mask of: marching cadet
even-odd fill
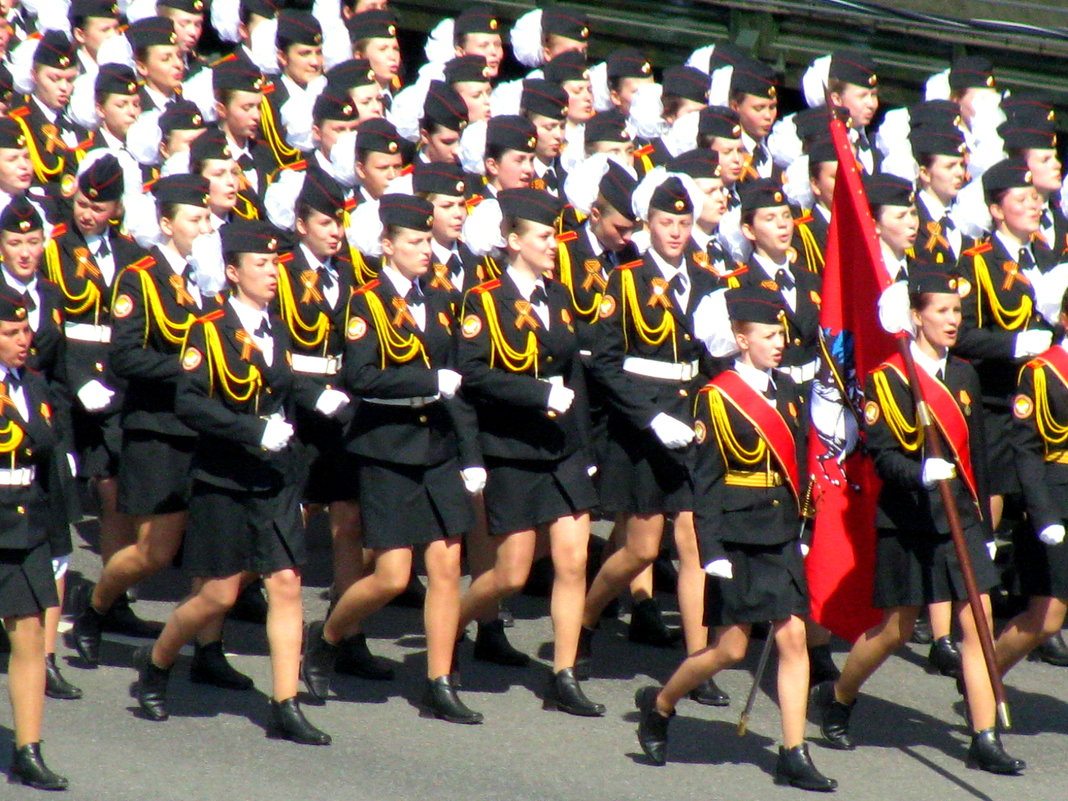
[[[340,87],[328,84],[318,96],[312,108],[311,125],[311,136],[315,146],[314,150],[306,154],[306,159],[328,173],[333,174],[333,164],[330,157],[334,147],[342,135],[357,130],[360,120],[355,103]]]
[[[225,136],[231,154],[240,169],[245,189],[258,198],[262,198],[270,178],[276,172],[277,164],[269,147],[258,139],[265,79],[254,63],[242,57],[233,56],[212,67],[212,79],[218,125]]]
[[[122,438],[118,482],[118,510],[132,516],[137,541],[120,549],[107,561],[96,587],[89,587],[85,608],[74,622],[73,639],[82,661],[92,668],[99,664],[103,619],[116,600],[130,587],[171,563],[180,546],[188,517],[191,463],[197,434],[175,414],[176,387],[182,374],[181,351],[194,320],[217,305],[217,299],[202,295],[188,260],[195,237],[210,232],[209,183],[201,176],[181,174],[162,178],[154,186],[162,243],[120,272],[113,295],[111,369],[126,382],[121,417]],[[192,681],[233,689],[250,689],[252,681],[229,666],[222,651],[221,616],[202,637],[190,673]]]
[[[1043,204],[1041,222],[1038,234],[1059,259],[1063,259],[1068,251],[1068,220],[1061,209],[1059,200],[1062,189],[1062,166],[1057,154],[1058,136],[1053,122],[1045,118],[1039,120],[1030,119],[1024,122],[1006,121],[998,129],[1003,141],[1006,154],[1011,158],[1018,158],[1024,161],[1032,174],[1032,181]]]
[[[695,333],[693,314],[703,297],[715,289],[715,275],[685,259],[697,203],[704,203],[699,190],[672,176],[654,189],[647,209],[634,209],[647,218],[651,245],[642,259],[620,264],[610,275],[594,328],[595,343],[590,371],[607,392],[609,409],[607,445],[600,468],[601,506],[606,513],[623,517],[625,544],[604,562],[589,589],[584,614],[578,666],[582,674],[588,673],[593,634],[603,608],[658,556],[666,517],[674,516],[675,539],[680,558],[678,595],[688,653],[707,647],[707,632],[702,623],[703,579],[692,522],[693,492],[693,425],[691,393],[703,385],[702,375],[711,375],[713,367]],[[710,682],[694,691],[708,703],[723,704],[723,692]]]
[[[326,620],[310,625],[302,674],[312,696],[325,701],[340,642],[357,625],[407,588],[412,574],[414,547],[423,545],[428,579],[424,611],[427,646],[427,683],[422,703],[435,717],[457,724],[480,724],[482,715],[469,709],[458,697],[452,675],[460,615],[461,538],[475,523],[469,494],[480,491],[486,479],[478,450],[475,415],[457,394],[462,378],[456,367],[454,331],[457,325],[447,293],[424,293],[422,282],[431,269],[433,209],[428,200],[393,192],[383,197],[379,207],[385,263],[377,279],[362,286],[351,297],[346,334],[345,387],[362,401],[349,432],[347,447],[358,463],[358,480],[365,546],[374,553],[374,570],[347,588]]]
[[[156,0],[156,10],[159,15],[171,21],[175,31],[179,54],[184,64],[187,77],[204,67],[205,63],[196,52],[203,31],[205,4],[204,0]]]
[[[605,72],[610,101],[613,107],[619,111],[624,118],[629,115],[632,97],[641,86],[651,84],[655,82],[650,61],[645,55],[636,49],[624,47],[611,52],[605,62]]]
[[[613,156],[622,164],[633,171],[635,160],[635,144],[632,136],[627,129],[626,119],[617,109],[597,113],[584,127],[584,155],[588,157],[600,153]]]
[[[827,89],[833,106],[845,109],[848,113],[850,122],[850,136],[857,158],[865,173],[872,174],[879,171],[883,155],[873,147],[867,130],[879,109],[879,85],[876,65],[869,57],[857,52],[840,51],[833,54],[828,69]]]
[[[0,292],[0,415],[4,420],[5,440],[0,446],[5,458],[0,489],[0,508],[5,520],[0,535],[0,616],[12,648],[8,664],[8,691],[13,711],[14,729],[12,780],[43,790],[65,790],[69,781],[51,770],[45,763],[40,751],[46,680],[42,665],[45,658],[44,615],[47,609],[58,605],[49,547],[49,530],[59,522],[53,520],[47,493],[55,436],[52,426],[52,412],[45,380],[26,366],[32,339],[26,308],[21,299]]]
[[[142,712],[149,720],[162,721],[169,717],[167,686],[170,672],[182,646],[201,632],[212,631],[253,576],[263,576],[272,621],[267,631],[271,661],[272,683],[268,736],[310,745],[330,745],[331,737],[306,721],[297,699],[302,628],[301,567],[307,555],[299,500],[303,481],[293,438],[294,427],[286,420],[294,402],[287,327],[268,312],[277,287],[279,241],[276,230],[264,221],[234,221],[220,231],[229,297],[220,307],[192,322],[181,360],[182,375],[175,399],[176,414],[199,435],[191,465],[193,489],[190,500],[189,533],[184,544],[183,567],[196,579],[194,592],[177,606],[157,642],[134,653],[138,670],[137,699]]]
[[[357,129],[355,151],[355,172],[359,187],[355,195],[357,204],[368,200],[379,200],[385,193],[388,186],[403,170],[403,156],[401,152],[401,138],[395,126],[384,118],[373,118],[361,122]]]
[[[778,116],[778,88],[775,74],[771,67],[753,59],[746,59],[735,65],[731,79],[729,106],[738,114],[741,127],[743,147],[748,157],[740,181],[777,177],[777,168],[772,159],[766,143],[767,137]]]
[[[162,111],[180,98],[180,88],[185,75],[185,67],[178,45],[173,23],[165,17],[155,16],[131,22],[125,33],[133,52],[135,68],[144,82],[139,91],[142,111],[157,109]]]
[[[120,33],[120,27],[115,0],[72,0],[68,12],[68,18],[73,39],[78,46],[77,55],[80,73],[91,73],[100,67],[96,61],[98,50],[104,43]]]
[[[662,82],[661,107],[660,120],[638,119],[643,110],[633,105],[630,113],[631,124],[646,131],[654,125],[672,125],[681,118],[691,113],[696,113],[708,106],[709,79],[707,75],[696,68],[685,66],[676,66],[665,69]],[[641,178],[655,167],[663,165],[671,158],[672,152],[661,137],[657,137],[635,151],[635,168]]]
[[[994,72],[994,65],[984,56],[961,56],[953,61],[948,75],[949,89],[949,99],[958,105],[960,117],[960,124],[970,151],[975,150],[974,145],[978,135],[985,133],[976,128],[991,115],[983,113],[999,103],[1000,97]]]
[[[467,118],[471,123],[488,120],[490,116],[490,95],[492,87],[489,78],[489,69],[485,57],[478,55],[465,55],[449,60],[444,66],[444,80],[450,86],[463,98],[467,108]]]
[[[261,215],[259,199],[253,194],[243,191],[241,170],[225,134],[221,129],[213,127],[205,130],[190,143],[188,155],[188,170],[191,175],[202,177],[208,181],[209,189],[208,207],[210,214],[209,222],[212,230],[219,230],[221,226],[235,219],[259,219]]]
[[[104,147],[114,150],[127,150],[127,136],[131,127],[141,114],[141,107],[137,77],[133,70],[126,65],[107,63],[98,68],[94,82],[94,99],[96,115],[101,123],[92,136],[91,148]]]
[[[639,745],[656,765],[666,764],[669,722],[679,701],[706,679],[746,657],[752,624],[770,620],[779,655],[778,696],[782,719],[782,738],[774,782],[813,791],[832,792],[838,783],[820,774],[812,763],[804,737],[809,675],[805,622],[809,606],[799,531],[804,493],[803,478],[807,417],[804,399],[795,382],[776,370],[785,349],[784,307],[776,292],[757,286],[727,290],[726,303],[739,352],[732,368],[719,374],[697,394],[695,415],[698,444],[695,474],[695,521],[706,578],[705,620],[716,629],[715,645],[691,654],[662,688],[645,687],[635,697],[641,715],[638,732]]]
[[[165,159],[176,153],[187,152],[191,144],[207,127],[199,110],[192,102],[184,100],[176,100],[164,110],[159,119],[159,127],[161,132],[160,155]]]
[[[565,91],[568,101],[565,128],[565,136],[570,141],[576,133],[581,133],[581,128],[595,113],[593,106],[592,90],[585,55],[575,51],[570,51],[557,56],[542,67],[542,71],[546,80],[561,87]]]
[[[521,590],[531,570],[537,529],[547,529],[555,575],[552,592],[554,642],[553,673],[546,696],[546,705],[579,716],[603,716],[605,708],[585,697],[575,672],[586,584],[586,556],[590,530],[589,511],[598,500],[588,471],[592,465],[584,384],[569,294],[560,284],[545,280],[554,268],[557,249],[554,226],[561,209],[561,202],[542,190],[516,189],[499,193],[507,251],[507,265],[499,278],[478,285],[465,296],[459,358],[465,392],[478,414],[479,443],[486,462],[484,496],[489,532],[496,544],[496,564],[473,581],[461,602],[460,627],[478,619],[474,657],[501,664],[526,665],[529,657],[514,650],[504,638],[502,621],[496,617],[498,601]]]
[[[1043,353],[1052,343],[1052,326],[1037,309],[1034,285],[1029,275],[1046,270],[1058,261],[1051,250],[1033,237],[1041,224],[1041,200],[1033,185],[1032,173],[1021,160],[1005,160],[989,168],[982,178],[983,192],[995,225],[994,234],[963,253],[958,266],[964,292],[962,296],[963,320],[954,353],[974,361],[980,380],[986,428],[986,450],[978,452],[985,460],[990,478],[991,524],[994,530],[1000,525],[1004,494],[1020,491],[1011,446],[1011,407],[1020,360]]]
[[[672,173],[689,175],[705,197],[702,212],[695,216],[687,255],[703,268],[712,270],[716,275],[723,277],[734,270],[735,266],[728,258],[719,240],[718,230],[720,221],[727,208],[728,195],[724,186],[718,155],[713,149],[694,149],[680,154],[667,163],[667,170]]]
[[[560,155],[565,143],[565,124],[568,118],[569,98],[565,89],[547,80],[528,79],[523,81],[523,87],[520,103],[520,113],[533,124],[537,132],[537,141],[532,163],[534,174],[531,184],[531,188],[547,191],[555,197],[560,197],[566,176],[560,163]]]
[[[486,141],[483,161],[485,180],[482,190],[487,197],[494,197],[503,189],[529,188],[534,176],[533,160],[537,142],[537,129],[527,118],[514,115],[497,115],[488,121],[486,131]]]
[[[263,138],[271,149],[279,167],[290,166],[303,158],[300,151],[288,143],[286,127],[283,120],[283,106],[292,98],[314,94],[322,88],[324,64],[322,50],[323,35],[320,23],[309,13],[289,8],[278,11],[275,44],[281,74],[273,83],[273,90],[265,92],[262,105],[260,129]],[[308,98],[307,106],[312,106],[312,100]]]
[[[339,89],[348,94],[353,104],[357,121],[361,122],[366,119],[383,116],[384,112],[374,73],[366,59],[349,59],[326,70],[327,88]]]
[[[479,260],[461,239],[464,222],[468,216],[465,202],[466,180],[462,167],[456,163],[434,163],[416,161],[412,175],[414,193],[430,201],[433,207],[433,222],[431,243],[432,253],[431,269],[422,283],[427,292],[443,291],[449,294],[454,314],[458,315],[464,292],[479,283],[474,272]]]
[[[432,81],[428,87],[419,124],[419,136],[418,149],[414,160],[426,162],[458,162],[459,154],[460,136],[468,124],[467,109],[465,102],[453,88],[441,81]]]
[[[500,20],[489,5],[476,4],[464,8],[456,18],[453,27],[454,46],[456,56],[477,55],[485,59],[487,71],[486,76],[491,79],[497,79],[504,56]]]
[[[831,216],[831,208],[838,165],[836,150],[831,140],[825,138],[809,143],[807,150],[809,191],[812,197],[812,205],[794,220],[793,249],[803,256],[804,262],[811,271],[821,274],[825,263],[825,251]]]
[[[897,354],[876,368],[866,380],[864,422],[867,444],[882,484],[876,512],[877,535],[873,605],[884,610],[883,620],[855,641],[838,682],[826,682],[815,689],[815,700],[821,712],[821,731],[831,747],[843,750],[856,748],[848,726],[861,686],[895,650],[908,640],[921,606],[934,602],[952,601],[963,636],[961,650],[968,711],[973,734],[967,757],[968,766],[1000,774],[1020,774],[1026,763],[1005,753],[995,726],[995,703],[978,636],[937,483],[949,480],[988,624],[992,627],[988,590],[999,581],[987,548],[992,535],[988,513],[987,464],[981,457],[986,445],[981,380],[969,364],[949,354],[963,325],[958,278],[929,270],[909,278],[909,296],[914,337],[910,347],[927,408],[954,461],[933,457],[927,449],[903,358]]]
[[[720,176],[728,193],[729,208],[733,208],[741,204],[738,192],[738,184],[746,167],[747,160],[742,141],[742,130],[738,113],[731,108],[720,106],[708,106],[700,111],[698,126],[697,148],[702,149],[707,148],[716,152],[720,169]]]
[[[955,201],[967,179],[967,152],[963,137],[957,127],[924,125],[912,129],[909,137],[913,155],[919,166],[917,204],[920,244],[915,250],[916,259],[935,265],[942,265],[941,270],[952,268],[964,252],[974,246],[974,241],[961,233],[950,215]]]
[[[387,9],[373,9],[353,15],[346,20],[354,58],[367,60],[375,74],[383,104],[386,110],[390,109],[393,97],[401,87],[401,53],[397,38],[396,17]]]

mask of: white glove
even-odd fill
[[[115,393],[96,379],[92,379],[81,387],[76,394],[86,411],[91,412],[97,412],[107,407]]]
[[[462,375],[454,370],[446,369],[438,369],[437,374],[438,391],[444,399],[450,399],[454,397],[462,382]]]
[[[592,477],[596,475],[598,471],[598,465],[589,465],[587,468],[587,472],[588,476]]]
[[[733,579],[733,568],[731,563],[728,559],[720,558],[712,561],[703,567],[707,575],[724,579]]]
[[[878,302],[878,312],[880,325],[887,333],[892,335],[904,332],[914,335],[915,331],[911,316],[907,282],[897,281],[892,284],[881,293]]]
[[[803,542],[799,542],[799,548],[800,552],[803,558],[807,558],[810,551],[810,546]]]
[[[1059,545],[1064,541],[1066,532],[1064,524],[1053,524],[1045,527],[1038,534],[1039,538],[1044,544],[1052,546]]]
[[[334,417],[351,402],[346,393],[336,389],[328,388],[321,392],[315,403],[315,410],[326,417]]]
[[[1027,330],[1017,334],[1014,341],[1014,357],[1018,359],[1035,356],[1049,349],[1052,343],[1052,332],[1041,330]]]
[[[570,408],[573,402],[575,395],[573,390],[561,384],[551,384],[547,404],[548,408],[553,411],[561,414],[567,412]]]
[[[77,477],[77,464],[76,460],[75,455],[71,453],[67,453],[66,455],[70,471],[71,477]],[[1062,530],[1062,539],[1063,537],[1063,528]]]
[[[943,459],[931,457],[924,460],[922,468],[922,475],[921,479],[925,488],[932,489],[936,485],[938,481],[951,479],[957,476],[956,468],[953,463]]]
[[[990,557],[991,561],[995,560],[998,548],[996,541],[992,540],[985,543],[987,548],[989,557]]]
[[[485,487],[487,480],[487,471],[481,467],[469,467],[461,470],[461,475],[465,489],[470,495],[476,495],[482,492]]]
[[[654,417],[650,424],[654,433],[667,448],[680,449],[685,447],[695,438],[695,432],[691,427],[673,417],[661,412]]]
[[[293,426],[280,416],[272,416],[267,418],[265,428],[261,436],[261,447],[270,452],[275,453],[280,452],[288,443],[294,433]]]

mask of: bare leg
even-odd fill
[[[43,614],[21,617],[5,618],[3,622],[11,645],[11,651],[8,667],[8,692],[12,708],[15,743],[16,748],[40,741],[45,700],[44,643],[44,629]]]
[[[990,495],[991,522],[991,527],[995,532],[1000,525],[1004,508],[1004,497],[1000,495]]]
[[[1068,605],[1065,599],[1035,596],[1031,598],[1027,609],[1009,621],[997,639],[995,648],[1000,672],[1004,675],[1032,650],[1060,630],[1064,622]]]
[[[824,627],[810,619],[806,618],[806,636],[808,648],[829,645],[831,637],[831,632]]]
[[[968,704],[974,731],[981,731],[995,726],[996,708],[993,692],[987,671],[974,618],[968,602],[959,601],[953,603],[962,631],[961,653],[964,680],[967,692]],[[989,628],[993,629],[993,624],[989,596],[985,593],[980,596]]]
[[[850,704],[855,700],[862,685],[894,651],[901,647],[910,637],[920,606],[908,606],[885,609],[883,621],[867,631],[854,643],[840,677],[835,686],[835,697],[839,702]]]
[[[240,590],[243,580],[248,574],[237,574],[232,576],[200,580],[197,589],[183,600],[174,610],[168,619],[164,628],[154,645],[151,656],[152,661],[157,667],[168,668],[173,665],[181,648],[214,620],[219,619],[231,608]]]
[[[324,627],[323,636],[327,642],[335,643],[358,632],[361,622],[381,608],[406,588],[411,574],[412,562],[412,550],[409,546],[375,551],[374,570],[353,583],[339,599]]]
[[[303,627],[303,619],[300,572],[293,568],[286,568],[266,575],[264,581],[268,601],[267,634],[271,661],[274,701],[282,701],[293,697],[297,694]]]
[[[715,643],[687,657],[664,686],[657,697],[656,707],[663,715],[670,715],[680,700],[703,682],[722,670],[736,663],[745,657],[749,642],[750,626],[746,623],[716,628]]]
[[[708,629],[704,624],[704,603],[705,575],[698,550],[696,534],[692,512],[680,512],[676,517],[674,525],[674,534],[676,546],[680,559],[680,567],[678,577],[678,602],[682,621],[687,653],[695,653],[708,646]]]
[[[106,612],[118,597],[132,586],[170,564],[178,550],[186,525],[188,514],[184,512],[138,517],[134,518],[137,534],[137,543],[122,548],[105,564],[103,573],[93,593],[91,600],[92,606],[100,613]]]
[[[951,635],[953,609],[951,601],[933,603],[928,605],[928,609],[932,638],[935,640]]]
[[[536,543],[536,535],[534,529],[513,533],[497,538],[496,556],[493,567],[476,578],[471,584],[461,600],[460,629],[475,619],[479,619],[493,611],[501,600],[520,591],[526,582],[529,575]]]
[[[66,576],[65,572],[55,580],[58,599],[58,605],[44,610],[44,647],[46,656],[55,653],[58,630],[65,594]]]
[[[602,610],[614,598],[643,570],[652,564],[658,554],[664,525],[664,515],[633,516],[626,519],[626,543],[605,561],[591,585],[587,595],[583,621],[584,626],[591,628],[596,626]]]
[[[102,514],[99,519],[100,533],[100,552],[102,564],[106,565],[119,550],[136,542],[136,533],[132,517],[117,510],[118,480],[114,477],[96,479],[96,486]]]
[[[554,673],[574,666],[582,620],[586,589],[586,566],[590,527],[589,514],[584,512],[578,515],[560,518],[549,527],[554,575],[551,603],[551,611],[554,634]]]
[[[427,677],[432,680],[450,674],[458,629],[460,610],[461,547],[459,537],[431,542],[425,549],[428,584],[424,612],[424,622],[427,644]]]
[[[782,724],[783,744],[786,748],[793,748],[803,743],[806,718],[809,681],[809,664],[804,620],[797,616],[791,616],[788,620],[776,622],[774,634],[779,656],[777,687]]]
[[[340,597],[363,573],[364,559],[363,555],[361,522],[359,504],[353,501],[335,501],[330,504],[328,510],[332,543],[333,565],[333,591],[336,597]]]

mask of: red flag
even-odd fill
[[[806,564],[813,620],[852,642],[881,619],[881,612],[872,607],[875,548],[874,519],[879,483],[871,460],[856,449],[863,402],[863,378],[895,350],[893,339],[882,330],[877,319],[877,301],[882,290],[890,284],[858,166],[843,122],[832,115],[831,130],[839,160],[823,274],[820,321],[823,364],[813,386],[812,411],[813,427],[809,438],[810,470],[816,514],[811,548]]]

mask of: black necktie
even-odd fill
[[[767,152],[764,146],[758,143],[754,147],[752,155],[752,159],[751,163],[754,168],[759,168],[767,161]]]
[[[254,337],[266,338],[270,338],[271,334],[270,324],[266,318],[262,318],[260,323],[254,333]]]
[[[543,304],[548,305],[548,300],[546,290],[541,286],[536,286],[532,292],[530,298],[530,303],[533,305]]]
[[[1048,207],[1042,212],[1041,221],[1041,228],[1045,229],[1051,227],[1054,223],[1052,215]]]
[[[684,294],[688,286],[688,278],[683,271],[680,271],[675,274],[669,282],[669,284],[673,292],[677,295]]]
[[[22,380],[17,370],[9,370],[7,376],[7,380],[8,394],[19,390],[21,386]]]
[[[1035,266],[1035,262],[1032,254],[1029,248],[1024,247],[1020,249],[1018,257],[1018,265],[1021,270],[1025,270]]]
[[[775,401],[775,389],[769,380],[767,387],[763,390],[763,394],[768,400]]]
[[[726,266],[726,258],[721,248],[716,244],[714,239],[709,242],[707,246],[706,251],[710,264],[715,265],[721,265]]]
[[[237,160],[238,164],[244,172],[255,171],[255,163],[252,157],[246,152],[241,154]]]
[[[944,383],[945,379],[944,374],[944,370],[940,366],[936,372],[935,376],[939,381]]]
[[[187,264],[182,273],[182,276],[187,285],[196,287],[197,283],[195,271],[192,265]]]
[[[384,93],[380,96],[383,107],[384,112],[390,112],[393,98],[390,93]]]
[[[421,306],[424,302],[424,295],[416,284],[414,282],[404,297],[408,306]]]
[[[858,131],[857,145],[859,150],[868,151],[871,149],[871,145],[866,135],[863,131]]]
[[[602,264],[607,270],[611,270],[618,266],[619,262],[619,257],[616,252],[606,249],[602,255]]]
[[[102,236],[99,241],[98,247],[96,253],[96,258],[104,258],[110,256],[111,251],[109,249],[106,236]]]
[[[464,270],[463,263],[456,251],[452,251],[450,256],[446,263],[450,275],[462,275]]]
[[[543,179],[545,183],[546,189],[554,191],[554,192],[558,190],[558,179],[554,169],[550,166],[543,175]]]
[[[34,298],[30,292],[26,291],[22,296],[22,299],[27,311],[31,312],[37,309],[37,304]]]
[[[792,289],[795,287],[795,283],[794,279],[787,270],[781,268],[777,270],[775,277],[775,282],[783,289]]]
[[[953,231],[956,227],[948,213],[943,215],[939,221],[939,225],[940,225],[943,231]]]
[[[335,284],[335,280],[331,271],[327,265],[321,265],[317,270],[320,285],[324,290],[333,288]]]

